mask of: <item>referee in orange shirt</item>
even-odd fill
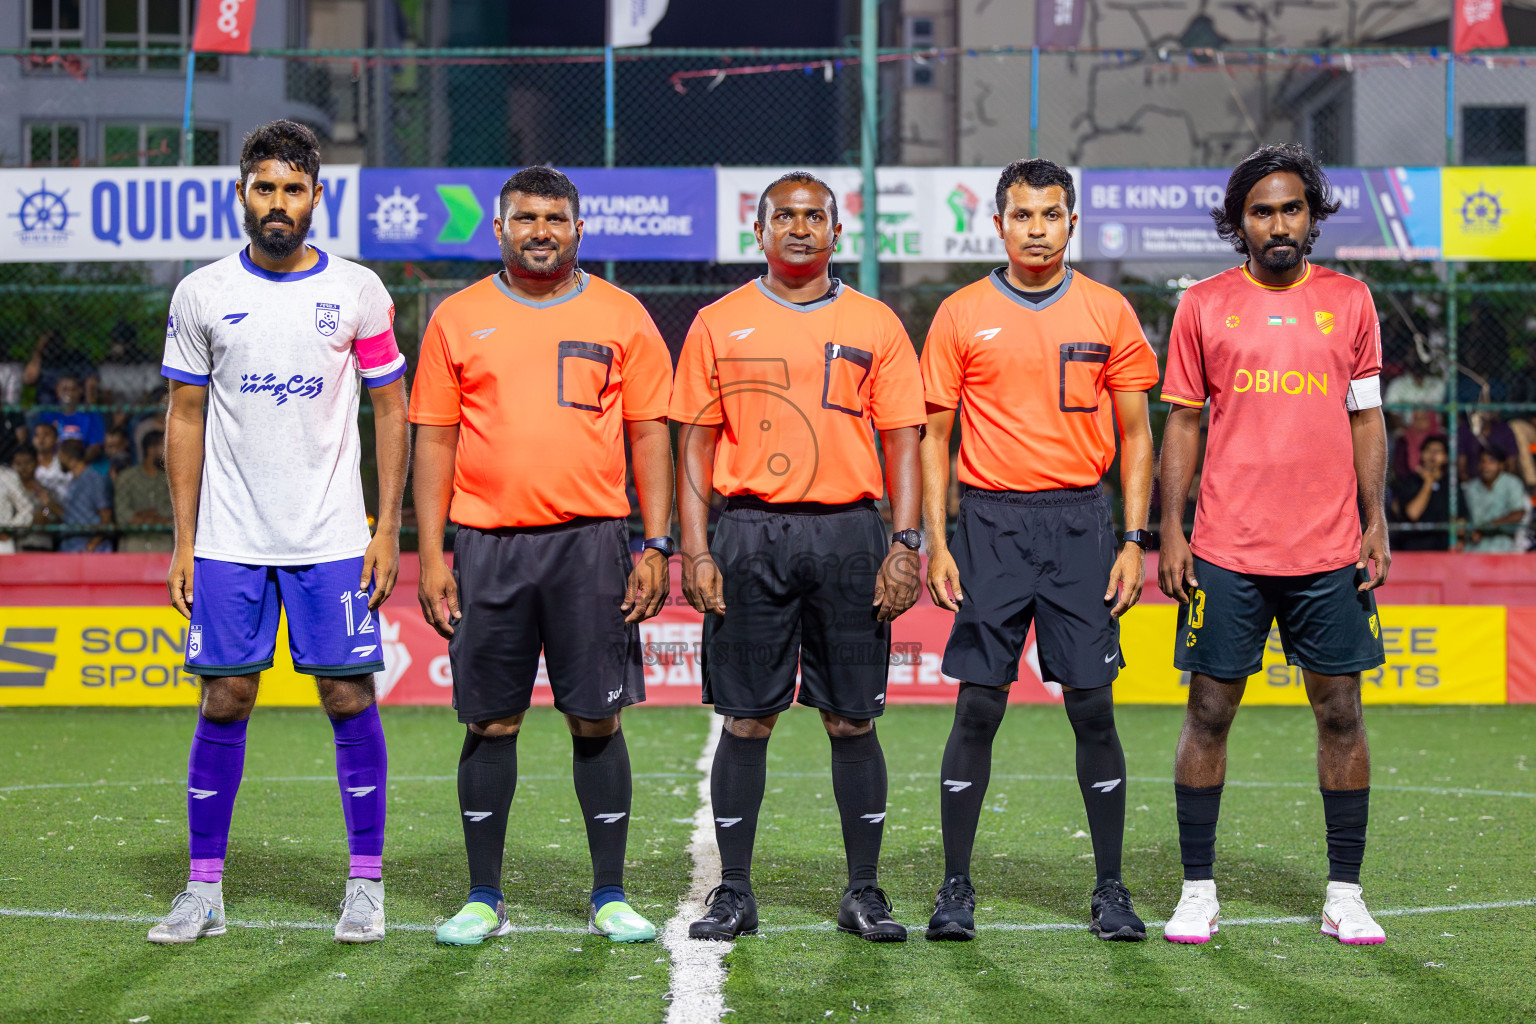
[[[1010,263],[946,299],[934,319],[922,356],[929,429],[922,445],[930,593],[937,604],[958,614],[942,661],[945,674],[961,680],[953,727],[942,760],[941,813],[946,867],[927,938],[967,940],[975,937],[971,855],[990,772],[992,746],[1033,620],[1042,679],[1062,684],[1066,712],[1076,736],[1076,768],[1092,838],[1098,877],[1089,908],[1093,933],[1104,939],[1144,940],[1145,929],[1120,878],[1126,784],[1124,757],[1114,723],[1111,685],[1123,664],[1117,618],[1140,599],[1153,456],[1147,393],[1158,381],[1157,360],[1125,298],[1065,266],[1065,253],[1076,221],[1074,184],[1067,170],[1045,159],[1010,164],[997,183],[995,223]],[[951,554],[945,533],[950,437],[958,405],[962,427],[958,476],[966,486]],[[1121,478],[1127,531],[1118,547],[1100,480],[1115,457],[1114,423],[1121,435]]]
[[[659,612],[668,590],[672,459],[666,416],[671,380],[669,353],[649,316],[636,298],[577,268],[581,229],[579,193],[565,175],[548,167],[529,167],[510,177],[501,190],[496,230],[505,269],[445,299],[434,314],[422,342],[409,419],[418,424],[414,499],[420,526],[420,600],[425,617],[449,642],[454,705],[468,731],[459,764],[458,787],[472,889],[463,910],[437,929],[438,941],[466,946],[510,931],[500,880],[508,813],[516,785],[516,742],[543,650],[556,707],[564,713],[573,738],[574,782],[588,834],[594,877],[589,928],[616,941],[648,941],[656,929],[625,902],[622,881],[632,787],[629,758],[620,725],[620,708],[645,699],[637,623]],[[627,432],[646,535],[642,559],[633,564],[628,547],[624,440]],[[441,554],[449,501],[458,530],[451,573]]]
[[[760,198],[756,232],[768,272],[698,312],[678,363],[670,416],[681,423],[678,491],[686,597],[705,617],[703,640],[704,700],[725,718],[710,781],[723,878],[689,936],[725,940],[757,931],[758,915],[750,881],[751,856],[766,777],[766,747],[777,719],[796,699],[796,671],[800,671],[799,703],[818,709],[831,742],[833,790],[840,813],[849,874],[837,927],[875,942],[906,939],[876,878],[887,796],[886,764],[872,722],[883,712],[892,620],[913,605],[919,591],[920,439],[924,413],[917,357],[900,321],[889,308],[829,277],[828,267],[840,233],[835,195],[813,175],[796,171],[771,183]],[[716,492],[727,499],[710,549],[705,533],[710,504]],[[889,534],[874,504],[888,489],[896,533]],[[876,431],[885,454],[884,481],[876,443]]]

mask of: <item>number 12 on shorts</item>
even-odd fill
[[[345,591],[340,595],[340,602],[344,611],[348,636],[363,634],[373,634],[375,630],[368,604],[368,596],[365,590]],[[361,619],[359,624],[352,605],[354,600],[360,603]]]

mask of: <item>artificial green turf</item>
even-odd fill
[[[1073,769],[1071,734],[1060,708],[1013,707],[1001,732],[974,867],[981,937],[971,944],[927,944],[920,936],[942,868],[937,775],[950,709],[894,707],[879,723],[892,779],[882,879],[914,941],[879,947],[831,932],[844,868],[825,739],[816,716],[799,708],[783,717],[769,749],[770,777],[754,876],[765,932],[739,941],[727,960],[726,1021],[1114,1020],[1455,1021],[1533,1019],[1536,907],[1383,918],[1387,945],[1345,948],[1308,923],[1228,925],[1210,945],[1112,944],[1079,930],[1001,931],[986,926],[1085,922],[1093,865]],[[261,710],[253,720],[225,882],[231,920],[318,923],[319,929],[241,928],[183,949],[144,943],[146,924],[0,917],[0,1021],[302,1022],[507,1020],[593,1022],[661,1021],[668,987],[666,953],[659,945],[617,946],[581,934],[590,873],[582,824],[569,782],[570,743],[553,711],[532,712],[519,742],[520,780],[512,815],[505,886],[516,922],[571,930],[522,933],[465,950],[433,946],[428,933],[396,929],[376,947],[336,947],[329,934],[347,860],[328,728],[319,712]],[[0,908],[155,917],[185,879],[184,766],[193,720],[187,711],[15,710],[0,712]],[[1536,818],[1529,763],[1536,751],[1536,708],[1372,708],[1369,712],[1376,776],[1364,884],[1374,910],[1520,900],[1536,895],[1529,844]],[[1231,782],[1224,800],[1217,869],[1225,919],[1318,914],[1326,870],[1310,716],[1303,708],[1246,708],[1231,739]],[[383,709],[393,772],[386,878],[391,925],[429,925],[456,910],[467,888],[453,780],[462,733],[446,709]],[[696,760],[713,721],[700,709],[635,708],[625,719],[636,780],[627,887],[631,903],[661,925],[692,873],[685,849],[696,804]],[[1180,871],[1169,781],[1179,708],[1119,708],[1129,766],[1126,877],[1147,920],[1164,919],[1177,899]]]

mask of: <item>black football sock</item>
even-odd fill
[[[1214,879],[1213,868],[1216,830],[1220,807],[1223,784],[1206,787],[1191,787],[1175,783],[1176,811],[1185,881]]]
[[[593,890],[611,886],[622,886],[624,862],[632,797],[631,767],[625,739],[621,729],[608,736],[594,737],[572,736],[574,784],[585,822],[593,871]]]
[[[517,734],[503,737],[487,737],[468,730],[458,769],[458,788],[461,816],[469,865],[471,886],[499,890],[508,814],[515,793],[517,774]]]
[[[766,753],[768,738],[742,738],[723,728],[712,767],[711,794],[717,841],[721,858],[723,882],[743,893],[751,893],[750,870],[758,817],[766,782]]]
[[[945,854],[945,877],[969,875],[971,858],[981,810],[990,778],[993,742],[1006,710],[1008,692],[998,688],[961,682],[957,698],[954,722],[942,757],[940,802],[942,835]]]
[[[1370,789],[1366,787],[1358,790],[1332,790],[1319,788],[1323,799],[1327,841],[1327,851],[1330,867],[1329,880],[1358,884],[1365,849]]]
[[[839,809],[849,875],[848,889],[856,890],[877,884],[877,870],[887,806],[888,783],[885,758],[872,724],[868,733],[850,737],[831,737],[831,770],[834,793]]]
[[[1126,789],[1124,753],[1116,730],[1111,685],[1093,689],[1064,691],[1065,708],[1076,737],[1076,771],[1087,815],[1097,870],[1096,886],[1120,878],[1125,824]]]

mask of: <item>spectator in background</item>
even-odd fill
[[[121,472],[134,465],[133,451],[127,431],[121,427],[112,427],[106,433],[101,456],[90,464],[92,469],[116,482]]]
[[[31,504],[32,514],[31,522],[35,526],[43,526],[63,522],[62,504],[55,493],[35,477],[38,464],[36,452],[29,447],[21,447],[13,454],[11,464]],[[15,539],[15,546],[20,550],[48,551],[53,549],[53,538],[48,534],[35,531]]]
[[[25,417],[20,413],[0,410],[0,464],[8,466],[16,451],[28,443]],[[0,404],[9,404],[1,400]]]
[[[42,405],[62,404],[56,390],[57,383],[64,377],[71,377],[81,384],[86,404],[96,404],[99,381],[95,365],[88,355],[68,345],[60,331],[50,330],[40,335],[31,357],[23,370],[23,386],[35,387],[36,403]]]
[[[9,465],[0,466],[0,555],[14,554],[16,550],[16,533],[33,525],[34,507],[31,499],[21,480],[19,473]]]
[[[164,387],[158,359],[146,359],[139,348],[137,328],[121,319],[109,332],[111,346],[105,361],[99,366],[100,401],[105,404],[138,404],[154,400],[155,393]]]
[[[90,471],[84,444],[78,439],[61,441],[59,446],[60,458],[71,477],[64,498],[64,524],[71,527],[113,526],[112,483],[103,475]],[[59,546],[60,552],[89,552],[108,553],[113,550],[112,540],[104,534],[81,534],[65,534]]]
[[[68,375],[59,378],[55,386],[55,392],[60,411],[45,412],[38,418],[37,423],[53,423],[57,428],[59,441],[80,440],[85,447],[87,460],[94,461],[101,457],[106,428],[103,418],[97,413],[79,411],[78,407],[84,392],[80,380]]]
[[[1431,366],[1420,360],[1415,353],[1408,361],[1404,372],[1391,380],[1387,385],[1382,399],[1386,405],[1439,405],[1447,400],[1446,381],[1444,377],[1434,374]]]
[[[1501,469],[1512,474],[1516,471],[1515,453],[1518,445],[1518,440],[1509,425],[1503,421],[1495,411],[1479,411],[1471,414],[1463,414],[1460,419],[1457,438],[1458,448],[1458,475],[1460,479],[1469,480],[1476,474],[1480,453],[1491,448],[1500,451],[1504,464]]]
[[[36,478],[44,486],[61,502],[71,476],[61,463],[58,451],[59,431],[52,423],[42,422],[33,427],[32,438],[36,461]]]
[[[1463,485],[1468,531],[1466,551],[1482,553],[1518,551],[1516,537],[1530,505],[1525,489],[1514,475],[1505,471],[1506,452],[1490,443],[1477,456],[1477,478]]]
[[[144,439],[145,458],[139,465],[130,466],[118,473],[115,482],[115,508],[117,524],[121,527],[159,525],[168,526],[172,524],[172,504],[163,462],[163,432],[151,431]],[[173,534],[166,533],[128,533],[123,536],[118,550],[128,552],[173,551]]]
[[[1402,479],[1393,487],[1392,504],[1393,518],[1399,522],[1446,524],[1450,519],[1448,470],[1449,462],[1448,439],[1442,435],[1430,435],[1421,442],[1418,452],[1418,468],[1415,476]],[[1447,531],[1434,530],[1396,531],[1391,544],[1395,550],[1447,550],[1449,543]]]
[[[1424,441],[1431,436],[1444,436],[1445,431],[1438,412],[1425,409],[1417,409],[1403,417],[1398,417],[1403,423],[1394,440],[1391,463],[1392,477],[1399,480],[1409,479],[1419,472],[1419,457]]]
[[[157,431],[163,434],[166,427],[165,411],[169,400],[168,389],[163,386],[163,381],[155,400],[160,407],[157,411],[143,415],[136,419],[129,428],[133,439],[133,447],[138,463],[145,459],[144,448],[144,439],[151,432]]]

